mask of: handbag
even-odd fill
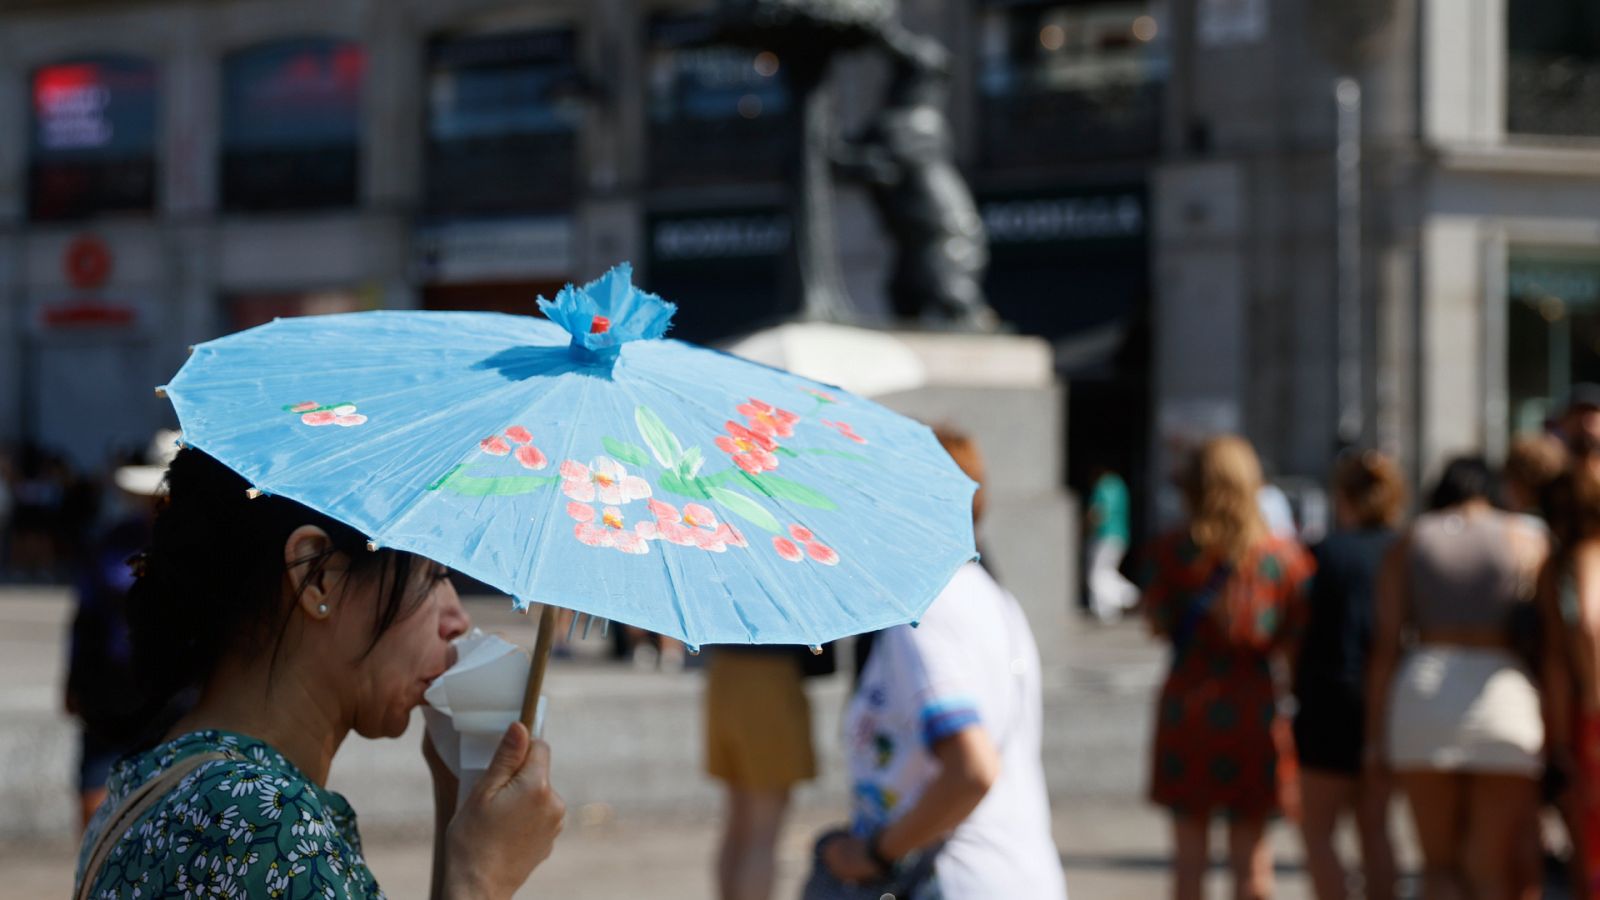
[[[814,849],[812,871],[802,891],[801,900],[941,900],[936,880],[935,863],[942,843],[916,852],[897,862],[893,872],[882,881],[847,883],[839,879],[828,870],[823,859],[823,847],[831,839],[849,834],[842,830],[831,830],[818,838]]]

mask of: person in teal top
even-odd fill
[[[1125,482],[1115,471],[1103,466],[1096,466],[1093,471],[1093,480],[1086,517],[1084,560],[1090,611],[1103,622],[1115,621],[1138,602],[1139,591],[1120,571],[1120,566],[1129,546],[1131,532],[1129,495]]]
[[[385,896],[364,859],[354,809],[325,785],[333,757],[345,736],[400,737],[429,684],[453,662],[452,640],[469,629],[466,615],[443,567],[422,557],[388,550],[368,551],[364,537],[347,526],[282,497],[248,498],[246,481],[199,450],[185,449],[172,461],[167,477],[168,499],[154,526],[151,544],[134,563],[137,576],[126,603],[136,670],[157,698],[198,686],[199,703],[168,732],[114,766],[108,797],[87,828],[77,870],[77,897],[201,896],[295,898],[372,898]],[[436,823],[431,896],[438,898],[510,898],[550,851],[565,809],[549,783],[549,749],[517,722],[508,729],[487,772],[457,810],[457,781],[424,739],[423,754],[433,778]]]

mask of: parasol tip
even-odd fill
[[[257,499],[264,495],[263,493],[259,488],[251,487],[246,489],[246,495],[248,499]]]
[[[366,542],[366,549],[370,552],[375,552],[381,548],[377,542],[370,540]]]
[[[163,399],[168,398],[166,386],[161,385],[154,388],[155,397]]]
[[[658,339],[665,336],[677,306],[632,285],[632,266],[624,262],[614,267],[601,277],[581,287],[569,284],[550,301],[540,297],[537,304],[546,317],[569,333],[574,354],[598,361],[608,361],[616,357],[624,344],[634,341]]]

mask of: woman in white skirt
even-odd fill
[[[1377,632],[1369,676],[1367,765],[1391,767],[1410,804],[1425,865],[1423,898],[1503,898],[1537,896],[1538,885],[1524,882],[1538,867],[1519,857],[1533,845],[1523,838],[1535,826],[1544,759],[1545,727],[1535,676],[1512,648],[1512,634],[1526,623],[1540,621],[1533,604],[1536,576],[1549,550],[1543,532],[1491,505],[1494,476],[1481,458],[1453,460],[1434,491],[1429,512],[1419,516],[1388,556],[1379,580]],[[1408,630],[1415,639],[1402,653],[1402,634]]]

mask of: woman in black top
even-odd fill
[[[1312,550],[1318,563],[1310,594],[1310,614],[1295,671],[1294,690],[1298,706],[1293,730],[1301,767],[1302,831],[1308,865],[1318,900],[1346,897],[1346,872],[1334,848],[1333,835],[1340,816],[1353,812],[1359,830],[1366,898],[1388,900],[1394,896],[1395,866],[1387,829],[1389,786],[1377,773],[1363,774],[1364,678],[1373,629],[1375,584],[1381,561],[1396,536],[1394,529],[1404,503],[1404,487],[1396,465],[1380,453],[1368,451],[1342,456],[1335,466],[1332,488],[1336,530]]]

